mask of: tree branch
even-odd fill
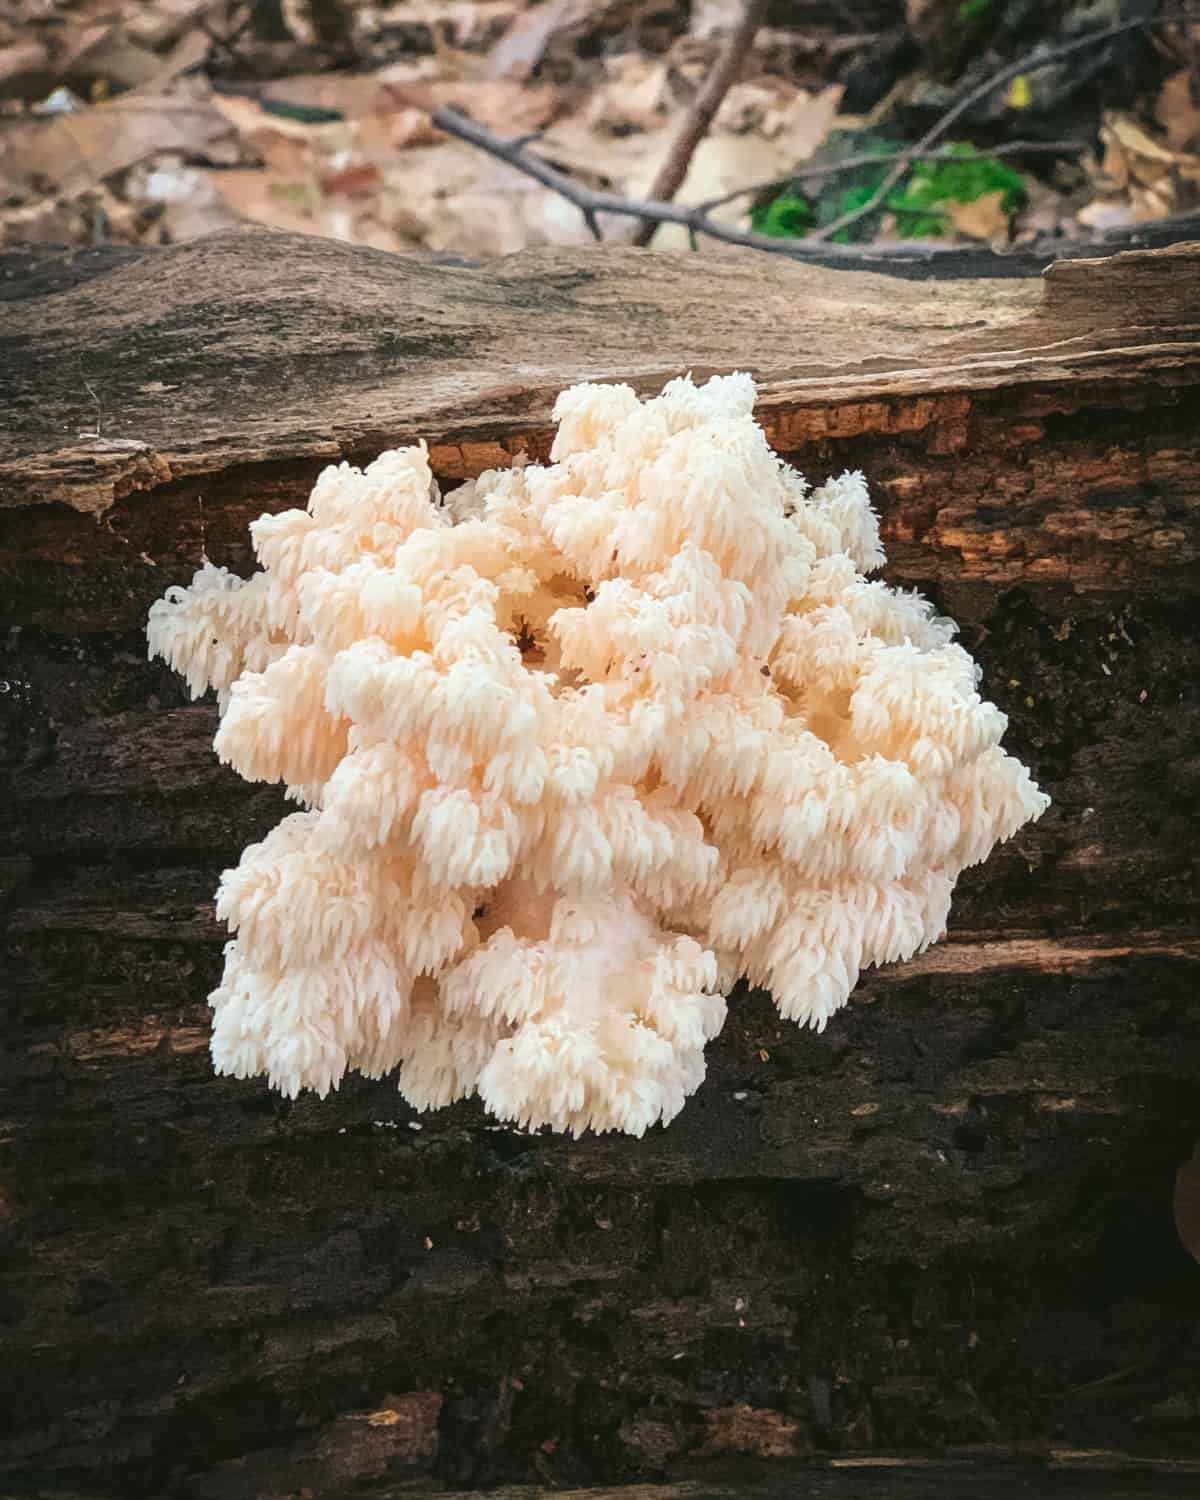
[[[737,229],[713,219],[710,210],[728,199],[687,207],[652,199],[637,200],[586,186],[524,149],[530,137],[526,135],[506,140],[455,109],[445,106],[430,109],[413,91],[394,85],[384,86],[399,104],[424,110],[435,127],[491,155],[557,193],[578,208],[595,239],[602,239],[597,215],[605,213],[659,223],[676,223],[687,229],[694,249],[697,235],[799,260],[842,260],[851,265],[867,259],[930,259],[962,253],[962,247],[911,241],[866,247],[815,243],[810,240],[782,238]],[[869,156],[789,174],[781,183],[791,182],[801,175],[813,175],[848,168],[860,161],[877,162],[879,157]]]
[[[765,15],[767,0],[744,0],[742,15],[727,39],[712,69],[698,91],[665,160],[650,189],[650,199],[670,203],[682,184],[695,151],[707,131],[725,96],[744,64],[748,52]],[[633,239],[635,245],[646,246],[651,242],[660,221],[644,219]]]
[[[601,238],[597,215],[605,213],[659,223],[677,223],[692,232],[727,243],[755,248],[797,259],[829,259],[862,260],[861,247],[810,244],[806,241],[776,238],[749,231],[741,231],[712,219],[703,206],[685,207],[652,199],[632,199],[610,192],[590,189],[541,158],[525,151],[526,136],[506,140],[457,110],[445,105],[430,109],[410,90],[394,85],[384,85],[394,99],[406,106],[424,109],[435,127],[501,160],[554,191],[578,208],[595,238]],[[872,247],[871,255],[912,254],[913,243],[900,247]],[[954,247],[929,247],[928,254],[945,253]]]

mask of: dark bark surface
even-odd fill
[[[1163,1493],[1195,1483],[1200,1451],[1200,1269],[1180,1247],[1170,1212],[1175,1173],[1200,1135],[1194,806],[1199,793],[1200,246],[1055,267],[1042,279],[928,285],[763,261],[541,251],[486,267],[434,265],[289,236],[245,234],[165,250],[0,259],[0,713],[4,1024],[0,1222],[5,1235],[0,1492],[239,1497],[396,1486],[409,1474],[452,1489],[500,1481],[571,1485],[710,1475],[699,1489],[654,1488],[646,1499],[724,1495],[713,1474],[747,1457],[803,1464],[901,1453],[952,1454],[968,1469],[803,1471],[785,1483],[830,1498],[970,1494]],[[1055,798],[1045,818],[960,881],[946,941],[915,961],[871,974],[821,1037],[780,1022],[764,995],[736,994],[705,1085],[674,1124],[643,1139],[530,1137],[496,1126],[473,1103],[416,1118],[387,1083],[352,1079],[323,1103],[211,1075],[206,1002],[226,938],[210,907],[218,872],[285,812],[278,789],[244,785],[211,754],[215,712],[144,655],[145,609],[201,559],[249,568],[248,520],[303,500],[321,464],[425,436],[444,479],[546,449],[553,393],[577,378],[626,378],[644,391],[687,369],[755,372],[768,436],[811,477],[862,467],[882,515],[890,581],[920,588],[960,621],[1018,752]],[[1116,1450],[1144,1468],[1098,1480]]]

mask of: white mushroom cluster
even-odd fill
[[[908,958],[942,935],[956,876],[1045,809],[1048,800],[1000,744],[1006,717],[977,693],[978,667],[922,599],[865,577],[885,561],[863,477],[847,473],[815,490],[773,454],[753,416],[754,382],[740,373],[697,385],[680,378],[646,402],[625,385],[579,385],[560,395],[552,463],[492,472],[440,498],[423,447],[387,452],[362,471],[344,464],[323,471],[305,509],[263,516],[251,528],[261,571],[244,581],[208,564],[150,610],[149,649],[222,705],[216,752],[248,780],[282,782],[300,807],[223,876],[216,904],[234,936],[213,1005],[215,1067],[241,1077],[264,1074],[284,1093],[335,1088],[349,1068],[376,1077],[396,1069],[404,1098],[428,1109],[477,1092],[497,1118],[566,1131],[642,1131],[675,1115],[704,1077],[704,1045],[722,1029],[727,991],[740,976],[770,991],[782,1015],[821,1030],[867,966]]]

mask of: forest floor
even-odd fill
[[[488,151],[437,128],[435,109],[463,111],[497,141],[530,136],[525,150],[586,191],[711,205],[711,220],[736,238],[753,231],[787,247],[812,234],[849,243],[903,239],[1014,247],[1077,240],[1192,211],[1200,200],[1200,28],[1184,6],[1120,0],[1030,6],[1025,0],[772,0],[379,0],[11,0],[0,20],[0,243],[174,243],[247,221],[394,251],[490,256],[537,245],[632,239],[638,219],[602,213],[591,224],[569,198]],[[730,45],[738,49],[731,80],[693,150],[679,139]],[[687,227],[663,223],[653,235],[656,248],[686,247]],[[672,157],[687,170],[676,193],[654,190]],[[896,158],[933,135],[936,140],[885,184]],[[705,235],[690,242],[709,253],[746,253]]]

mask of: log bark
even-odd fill
[[[1095,1493],[1165,1493],[1196,1484],[1200,1270],[1181,1247],[1170,1215],[1175,1173],[1200,1135],[1194,804],[1199,784],[1196,613],[1200,588],[1200,245],[1052,266],[1043,278],[928,283],[760,260],[542,251],[487,265],[417,261],[289,236],[248,232],[177,247],[0,256],[0,735],[5,1059],[0,1107],[6,1270],[0,1492],[229,1497],[520,1481],[558,1486],[706,1476],[690,1496],[733,1493],[718,1476],[749,1457],[808,1467],[785,1482],[829,1497],[979,1493],[1053,1492],[1053,1469],[1126,1466]],[[911,963],[871,974],[820,1038],[780,1022],[765,996],[737,993],[704,1086],[675,1123],[642,1139],[529,1137],[496,1126],[472,1103],[418,1119],[385,1082],[350,1081],[323,1103],[211,1075],[205,996],[219,975],[223,937],[210,903],[219,871],[284,813],[277,789],[242,785],[210,752],[216,712],[144,656],[146,608],[202,559],[249,569],[248,520],[303,501],[321,465],[423,438],[444,481],[547,450],[553,395],[577,379],[623,379],[647,393],[676,373],[753,371],[770,441],[816,481],[847,466],[864,469],[882,515],[890,581],[920,588],[956,618],[1010,724],[1008,741],[1055,797],[1046,818],[961,881],[946,942]],[[949,1470],[878,1468],[881,1457],[949,1455]]]

